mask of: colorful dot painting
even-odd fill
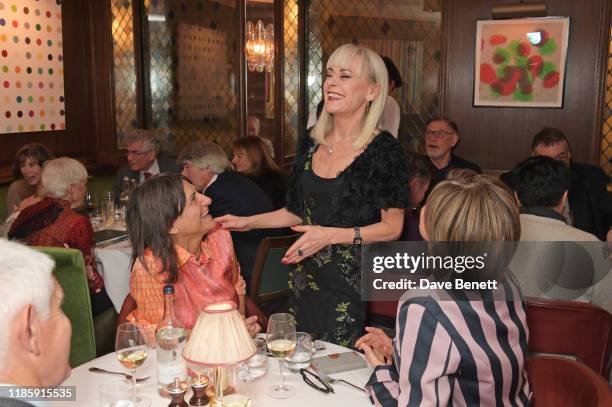
[[[0,111],[0,133],[65,130],[65,111],[61,14],[61,1],[22,0],[15,2],[0,0],[0,87],[4,102]]]

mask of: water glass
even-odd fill
[[[290,370],[294,371],[298,371],[303,368],[309,368],[313,354],[315,350],[314,343],[309,333],[301,332],[296,332],[296,347],[294,353],[286,357],[285,361]]]
[[[99,230],[103,228],[104,224],[104,216],[102,208],[98,207],[96,207],[90,216],[91,216],[91,220],[92,226],[94,230]]]
[[[222,404],[223,407],[251,407],[253,404],[252,400],[248,397],[244,395],[240,394],[234,394],[228,395],[223,397]]]
[[[265,339],[261,338],[256,338],[253,340],[256,347],[256,352],[247,362],[240,365],[238,369],[238,376],[243,381],[249,383],[260,377],[261,377],[267,373],[268,365],[267,358],[267,347]]]
[[[131,389],[125,380],[117,379],[103,384],[100,389],[100,407],[135,407],[135,405],[131,399],[132,398]]]

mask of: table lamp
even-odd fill
[[[215,368],[215,405],[221,406],[223,397],[223,389],[221,383],[222,367],[238,364],[247,360],[255,354],[256,348],[249,334],[243,319],[233,302],[222,302],[206,306],[201,312],[183,352],[184,358],[189,365],[194,367]]]

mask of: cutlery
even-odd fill
[[[333,384],[339,382],[344,383],[351,386],[356,389],[363,392],[365,391],[365,389],[355,385],[345,380],[341,379],[337,379],[333,378],[320,369],[313,365],[311,365],[311,368],[325,381],[331,384]]]
[[[90,367],[89,370],[90,372],[107,374],[118,375],[125,377],[127,380],[131,380],[132,376],[128,374],[119,372],[116,372],[110,371],[95,367]],[[142,378],[137,378],[136,381],[138,383],[143,382],[149,379],[151,377],[149,376]]]

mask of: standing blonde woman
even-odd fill
[[[369,49],[350,44],[338,48],[330,57],[327,64],[324,91],[325,108],[310,135],[299,141],[289,188],[287,206],[274,212],[248,217],[223,216],[217,219],[224,227],[240,230],[259,228],[274,228],[291,226],[302,235],[287,251],[283,262],[297,265],[289,279],[290,302],[300,330],[318,334],[325,340],[344,345],[352,345],[362,333],[365,321],[365,304],[361,300],[360,250],[362,241],[368,242],[396,240],[402,231],[404,209],[408,206],[407,169],[401,146],[388,132],[378,130],[377,126],[386,101],[387,85],[387,73],[382,59]]]

